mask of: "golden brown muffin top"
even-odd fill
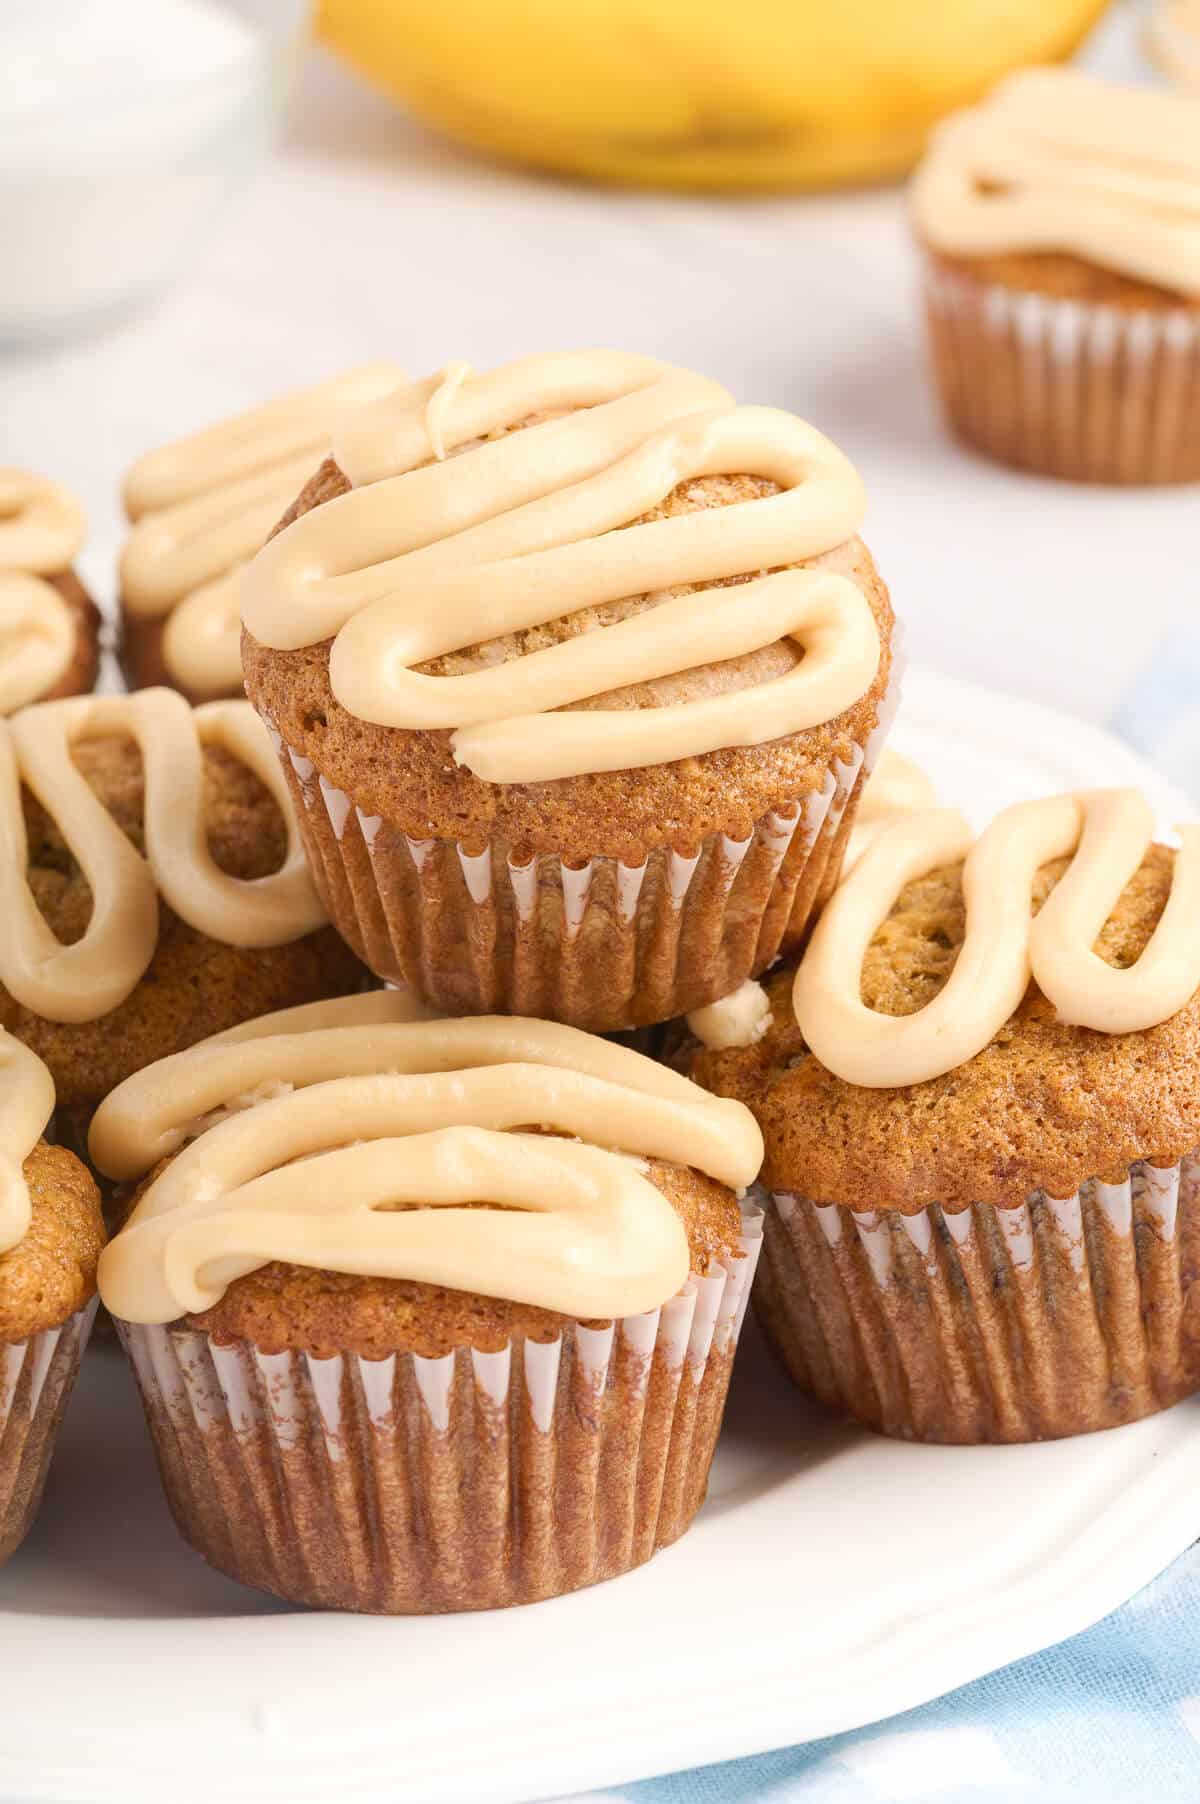
[[[791,1007],[793,970],[779,969],[765,982],[773,1013],[767,1033],[753,1046],[720,1052],[689,1046],[681,1059],[689,1074],[716,1093],[746,1102],[762,1126],[766,1151],[762,1180],[770,1189],[795,1191],[819,1203],[915,1212],[934,1202],[954,1210],[979,1202],[1012,1207],[1037,1189],[1068,1197],[1089,1177],[1118,1182],[1138,1158],[1169,1164],[1200,1146],[1200,991],[1176,1016],[1142,1033],[1114,1035],[1064,1024],[1033,982],[1015,1014],[984,1050],[961,1066],[922,1084],[878,1090],[846,1083],[826,1070],[806,1048]],[[909,883],[872,941],[862,968],[861,1000],[886,1015],[912,1015],[938,994],[953,968],[965,931],[960,864]],[[1126,969],[1145,948],[1167,904],[1174,854],[1155,845],[1127,887],[1093,950],[1108,963]],[[1043,867],[1034,890],[1034,913],[1067,867],[1066,860]]]
[[[1118,308],[1125,311],[1200,309],[1200,295],[1188,298],[1166,288],[1104,268],[1068,254],[1053,252],[1011,252],[967,257],[931,252],[937,265],[948,273],[966,276],[984,284],[996,284],[1011,291]]]
[[[219,1343],[241,1338],[270,1353],[296,1348],[323,1358],[342,1352],[376,1360],[400,1351],[437,1358],[461,1346],[496,1352],[517,1336],[548,1342],[560,1333],[567,1319],[551,1311],[491,1297],[414,1282],[337,1274],[276,1262],[234,1282],[216,1307],[185,1319],[184,1325],[214,1336]],[[673,1205],[687,1232],[693,1272],[706,1273],[716,1259],[737,1255],[742,1215],[733,1192],[701,1172],[648,1159],[645,1175]]]
[[[870,603],[881,640],[880,664],[871,687],[853,706],[821,726],[760,746],[730,748],[638,770],[635,785],[626,771],[597,773],[549,782],[495,785],[454,764],[448,732],[387,728],[359,719],[337,703],[329,684],[329,641],[292,651],[271,650],[244,632],[243,656],[247,693],[294,751],[310,759],[329,781],[353,796],[364,813],[376,813],[414,836],[458,839],[470,852],[498,840],[521,863],[538,851],[584,850],[639,864],[649,848],[668,844],[687,854],[718,829],[743,838],[765,811],[822,786],[831,762],[849,758],[874,727],[891,672],[892,611],[885,587],[862,540],[854,539],[804,566],[830,569],[853,579]],[[794,667],[799,655],[790,641],[779,641],[753,654],[591,698],[572,707],[639,708],[667,705],[757,685]],[[572,615],[417,667],[422,673],[447,674],[498,662],[586,633],[654,605],[644,595]],[[629,525],[777,493],[777,484],[752,475],[737,474],[683,482],[656,508]],[[350,485],[335,463],[327,459],[275,530],[348,491]],[[679,585],[672,595],[752,580],[756,572],[717,585]]]
[[[152,962],[129,997],[108,1015],[82,1023],[49,1022],[24,1008],[0,986],[0,1024],[42,1057],[54,1076],[60,1106],[92,1105],[133,1071],[242,1021],[278,1008],[352,990],[362,981],[362,968],[331,928],[275,948],[247,949],[220,944],[182,922],[159,896],[159,939]],[[222,871],[243,880],[267,876],[283,864],[287,841],[284,821],[273,799],[253,773],[219,745],[204,746],[205,812],[209,850]],[[64,943],[75,943],[86,929],[93,908],[90,887],[57,826],[28,790],[21,792],[29,846],[28,881],[33,897],[52,931]],[[131,738],[83,739],[72,748],[73,761],[126,837],[144,854],[143,822],[144,782],[141,755]]]
[[[18,1343],[48,1328],[58,1326],[83,1307],[96,1291],[96,1266],[106,1238],[97,1185],[82,1162],[64,1148],[40,1141],[22,1165],[32,1210],[29,1229],[18,1244],[0,1256],[0,1344]]]

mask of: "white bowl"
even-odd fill
[[[0,18],[0,343],[12,344],[73,333],[146,298],[183,268],[241,190],[273,136],[308,27],[309,0],[44,0]]]

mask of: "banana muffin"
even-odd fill
[[[92,1124],[93,1158],[116,1181],[150,1174],[101,1268],[101,1289],[137,1374],[168,1497],[181,1531],[210,1562],[241,1581],[309,1605],[398,1614],[489,1608],[546,1598],[626,1572],[684,1533],[702,1502],[757,1252],[761,1211],[736,1196],[755,1178],[763,1147],[751,1115],[635,1052],[567,1027],[512,1017],[414,1022],[407,996],[381,991],[266,1020],[143,1071],[105,1101]]]
[[[279,741],[315,874],[333,920],[377,975],[406,983],[448,1013],[506,1010],[610,1032],[654,1023],[715,999],[799,940],[836,879],[863,778],[889,723],[893,619],[886,591],[857,532],[864,501],[856,473],[834,446],[790,414],[737,406],[711,381],[642,358],[598,352],[542,356],[475,378],[462,364],[343,420],[333,451],[244,576],[246,690]]]
[[[1186,828],[1183,853],[1150,842],[1151,812],[1136,792],[1113,792],[1022,805],[1004,813],[976,843],[959,816],[935,810],[892,825],[867,851],[830,905],[797,972],[782,967],[765,983],[767,1017],[741,1045],[693,1046],[683,1062],[699,1082],[752,1108],[764,1133],[763,1183],[771,1195],[757,1305],[769,1338],[796,1382],[830,1406],[888,1434],[957,1442],[1032,1440],[1106,1428],[1159,1410],[1200,1388],[1200,944],[1195,930],[1200,829]]]

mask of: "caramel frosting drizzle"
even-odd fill
[[[412,1022],[407,997],[385,992],[309,1008],[300,1032],[286,1012],[172,1057],[126,1081],[100,1106],[91,1133],[92,1156],[111,1176],[137,1177],[216,1111],[234,1109],[183,1148],[143,1194],[127,1225],[102,1258],[98,1283],[106,1304],[124,1320],[161,1323],[213,1306],[230,1283],[275,1259],[338,1272],[423,1282],[505,1298],[593,1321],[658,1308],[688,1278],[689,1248],[682,1222],[639,1163],[651,1158],[697,1167],[732,1187],[750,1184],[762,1159],[761,1135],[750,1113],[638,1054],[572,1028],[516,1017]]]
[[[733,745],[756,745],[831,719],[867,692],[879,664],[879,637],[869,606],[854,582],[827,570],[779,569],[834,549],[857,531],[864,505],[861,483],[846,458],[813,428],[777,409],[734,406],[726,392],[702,377],[633,355],[590,352],[541,356],[477,377],[457,365],[342,420],[333,453],[353,490],[298,518],[252,561],[242,587],[243,622],[260,643],[289,650],[331,639],[330,682],[336,699],[357,717],[391,727],[450,731],[455,761],[491,783],[539,781],[666,762]],[[671,706],[569,709],[615,690],[745,655],[789,636],[805,654],[792,672],[755,686]],[[414,666],[573,614],[643,595],[656,598],[644,611],[526,655],[447,676],[422,675]],[[631,526],[688,480],[743,472],[774,479],[782,493]],[[674,588],[735,577],[749,581],[679,596]]]
[[[145,455],[130,469],[125,488],[126,510],[135,524],[120,561],[124,605],[132,616],[169,617],[163,634],[163,659],[172,678],[193,693],[215,696],[241,687],[239,580],[243,563],[258,549],[328,452],[337,416],[405,383],[403,372],[388,362],[362,366],[312,388],[284,395],[260,407]]]
[[[45,577],[70,568],[86,533],[84,514],[72,495],[57,483],[14,468],[0,469],[0,714],[8,714],[42,696],[59,682],[69,665],[78,635],[74,615],[61,594]]]
[[[916,227],[933,248],[955,255],[1056,251],[1076,255],[1101,267],[1191,296],[1200,294],[1200,108],[1190,95],[1116,83],[1072,69],[1039,68],[1022,72],[1003,81],[980,106],[952,117],[939,129],[913,183],[912,197]]]
[[[39,1057],[0,1028],[0,1254],[7,1252],[24,1238],[31,1221],[31,1202],[22,1166],[37,1143],[55,1107],[55,1089],[50,1073]]]
[[[265,729],[247,702],[227,701],[193,709],[174,691],[152,688],[132,695],[72,698],[25,709],[0,727],[0,981],[18,1002],[44,1018],[64,1022],[89,1021],[107,1014],[130,994],[152,960],[157,943],[159,893],[182,920],[215,940],[245,948],[278,945],[310,933],[325,920],[302,852],[286,788]],[[241,881],[220,870],[209,852],[204,824],[203,745],[220,744],[259,777],[283,813],[288,833],[288,854],[279,872],[255,881]],[[94,909],[80,940],[64,946],[52,933],[34,900],[26,879],[28,852],[21,797],[24,784],[57,824],[91,891]],[[71,747],[83,738],[131,736],[140,748],[145,774],[144,828],[147,858],[140,857],[72,761]]]
[[[1135,790],[1099,790],[1015,805],[1002,812],[978,840],[956,810],[929,810],[898,820],[873,844],[828,904],[797,972],[793,994],[796,1018],[809,1048],[826,1068],[849,1083],[880,1088],[922,1083],[967,1062],[987,1046],[1019,1006],[1032,976],[1064,1023],[1113,1034],[1137,1033],[1165,1021],[1185,1005],[1200,985],[1200,825],[1183,826],[1170,897],[1155,932],[1139,959],[1128,969],[1113,968],[1092,950],[1101,930],[1145,856],[1155,830],[1147,800]],[[908,882],[961,860],[966,933],[951,975],[934,1000],[914,1014],[892,1018],[870,1009],[860,999],[860,975],[865,952]],[[1040,867],[1065,856],[1073,860],[1034,918],[1031,907],[1032,888]]]

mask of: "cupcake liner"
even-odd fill
[[[626,1572],[684,1533],[703,1500],[737,1342],[761,1243],[762,1211],[745,1204],[741,1255],[692,1278],[662,1309],[599,1327],[573,1322],[551,1343],[517,1340],[497,1352],[465,1347],[437,1359],[402,1353],[375,1362],[350,1355],[321,1359],[299,1352],[266,1353],[246,1340],[224,1344],[188,1328],[116,1324],[136,1373],[168,1500],[183,1536],[211,1563],[240,1582],[303,1604],[375,1613],[414,1614],[501,1607],[555,1596]]]
[[[57,1433],[96,1314],[96,1298],[58,1327],[47,1329],[20,1342],[0,1344],[0,1563],[6,1561],[22,1542],[37,1513]]]
[[[409,985],[430,1007],[450,1014],[521,1014],[560,1021],[596,1032],[620,1031],[669,1019],[724,996],[799,940],[837,882],[858,798],[899,700],[895,674],[866,745],[832,766],[820,788],[763,815],[744,839],[713,833],[690,856],[662,846],[633,866],[604,855],[577,861],[547,853],[519,863],[499,841],[475,852],[452,840],[414,838],[377,816],[365,815],[306,758],[283,743],[269,720],[317,886],[334,925],[377,977]]]
[[[1200,309],[1130,309],[1016,291],[949,269],[927,254],[924,277],[925,302],[934,371],[949,424],[958,437],[997,460],[1030,471],[1071,480],[1119,484],[1162,484],[1200,480]]]
[[[768,1338],[794,1381],[825,1404],[886,1434],[941,1443],[1017,1442],[1061,1437],[1123,1424],[1163,1409],[1200,1389],[1200,1290],[1190,1290],[1200,1265],[1200,1158],[1191,1156],[1171,1166],[1139,1161],[1122,1184],[1090,1180],[1072,1197],[1057,1199],[1038,1191],[1011,1209],[978,1204],[955,1214],[932,1206],[912,1215],[817,1204],[791,1192],[772,1194],[755,1305]]]

